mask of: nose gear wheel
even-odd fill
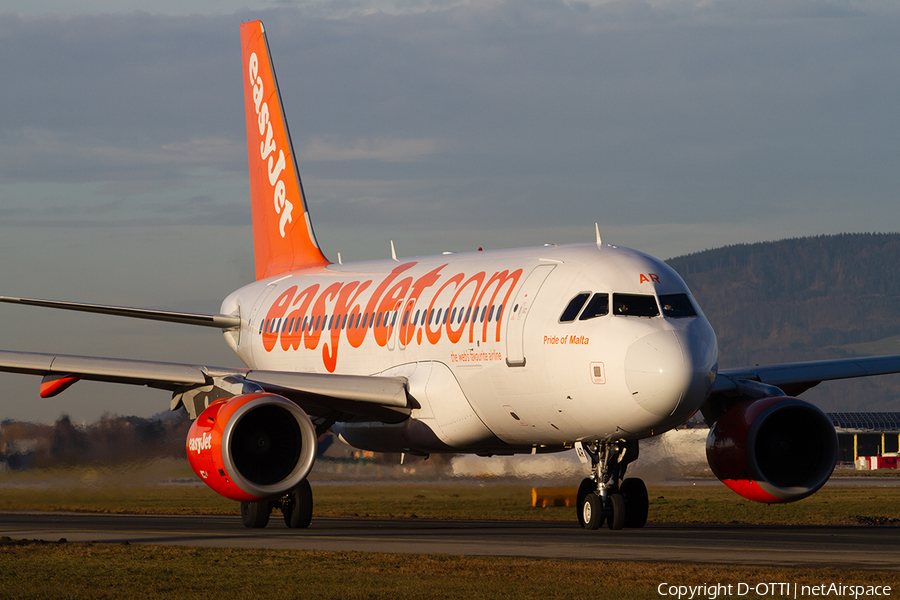
[[[593,530],[599,529],[605,521],[610,530],[618,530],[625,527],[634,528],[643,527],[647,519],[649,502],[646,487],[642,480],[635,478],[623,479],[628,464],[638,459],[638,441],[618,442],[599,442],[579,443],[579,450],[590,459],[592,475],[582,481],[578,489],[576,507],[579,524],[586,529]]]

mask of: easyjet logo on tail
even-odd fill
[[[287,198],[286,187],[281,177],[286,165],[284,150],[277,147],[270,115],[268,103],[264,101],[265,91],[263,80],[259,73],[259,60],[257,55],[254,51],[250,56],[248,65],[250,82],[252,86],[252,96],[257,117],[258,129],[261,140],[259,146],[261,160],[267,163],[268,182],[272,189],[273,206],[276,214],[280,215],[279,228],[280,237],[284,238],[286,234],[285,228],[287,224],[293,222],[293,204]]]
[[[325,266],[331,264],[318,246],[306,209],[302,186],[295,162],[286,120],[284,116],[264,29],[260,21],[241,24],[243,80],[249,175],[251,197],[255,267],[257,281],[294,270]]]

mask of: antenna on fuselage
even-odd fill
[[[342,265],[341,253],[339,251],[337,254],[338,264],[341,265]]]
[[[595,224],[596,243],[600,248],[602,241],[601,243],[601,238],[599,230],[599,225],[595,221]]]
[[[391,240],[391,252],[392,258],[394,261],[398,261],[397,256],[396,254],[393,240]]]

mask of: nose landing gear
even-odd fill
[[[579,457],[586,463],[590,461],[592,473],[590,477],[584,479],[579,486],[576,505],[579,524],[586,529],[595,530],[601,527],[605,522],[610,530],[618,530],[624,527],[635,528],[643,527],[647,519],[649,502],[646,487],[642,480],[635,478],[623,479],[628,464],[638,458],[638,441],[608,442],[577,443],[576,447]]]

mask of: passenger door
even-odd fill
[[[525,365],[526,359],[524,352],[524,333],[525,323],[530,309],[535,297],[546,279],[556,265],[550,264],[541,264],[534,268],[528,276],[516,296],[508,313],[508,322],[506,339],[507,349],[506,363],[510,367],[521,367]]]

